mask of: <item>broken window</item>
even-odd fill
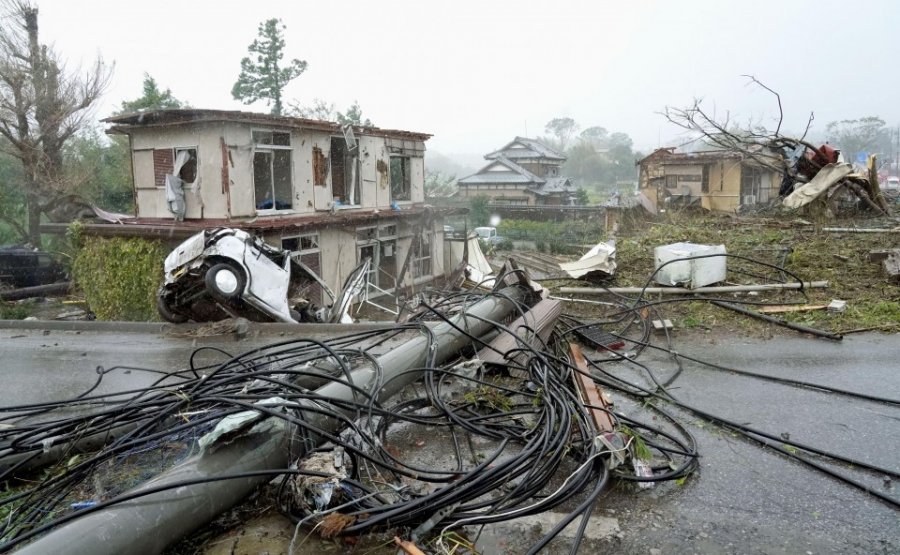
[[[762,173],[761,169],[757,167],[745,165],[741,167],[740,204],[755,204],[759,198],[762,181]]]
[[[197,180],[198,164],[197,148],[166,148],[153,150],[154,182],[157,187],[166,187],[166,175],[177,175],[185,184],[192,184]]]
[[[397,224],[380,224],[382,225],[360,227],[356,229],[356,237],[358,258],[356,263],[361,263],[367,257],[371,259],[371,264],[367,276],[368,283],[380,288],[389,289],[396,287],[396,277],[398,266],[397,259],[398,255],[396,246],[397,234]]]
[[[391,199],[399,201],[407,201],[411,200],[411,162],[409,157],[401,156],[395,156],[390,158]]]
[[[267,130],[255,130],[251,132],[253,143],[258,146],[263,146],[267,145],[276,146],[290,147],[290,132],[286,132]]]
[[[321,148],[317,146],[312,148],[313,160],[313,166],[314,186],[325,186],[327,181],[327,160]]]
[[[174,152],[170,147],[165,149],[153,149],[154,179],[156,187],[165,187],[165,176],[172,174],[174,166]]]
[[[666,188],[673,189],[677,188],[678,180],[678,175],[665,175],[665,184]]]
[[[331,137],[331,152],[330,156],[333,200],[336,204],[351,205],[358,205],[360,201],[360,179],[358,151],[349,147],[344,137]]]
[[[312,272],[321,277],[321,252],[319,246],[319,237],[318,233],[310,233],[292,237],[282,237],[282,248],[290,252],[293,258],[307,266]],[[307,298],[315,304],[323,302],[323,292],[319,284],[313,282],[305,284],[304,290],[298,293]]]
[[[254,143],[253,172],[256,209],[261,210],[286,210],[292,208],[292,151],[290,145],[290,133],[265,130],[255,130],[251,132]]]
[[[701,192],[705,193],[709,193],[709,165],[702,165],[701,188]]]
[[[432,234],[429,229],[428,231],[424,231],[413,239],[417,243],[412,247],[416,249],[415,256],[413,263],[413,270],[416,278],[431,276],[433,272],[432,265]]]

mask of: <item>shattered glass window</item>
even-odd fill
[[[414,260],[414,268],[416,277],[431,276],[433,272],[432,263],[432,235],[430,231],[423,232],[414,239],[418,244],[416,245],[417,249],[416,257]]]
[[[254,145],[253,168],[255,199],[256,210],[287,210],[292,208],[293,185],[292,176],[292,151],[290,147],[290,133],[267,130],[252,130],[251,135]]]
[[[377,239],[377,228],[373,226],[374,227],[362,227],[357,229],[356,236],[358,242],[363,242],[372,241]]]
[[[411,199],[411,165],[409,157],[403,157],[393,156],[390,160],[391,200],[407,201]]]

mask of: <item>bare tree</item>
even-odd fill
[[[64,221],[71,217],[76,200],[67,190],[62,170],[63,146],[89,119],[92,106],[104,91],[109,81],[111,70],[100,57],[85,71],[67,71],[64,62],[54,50],[39,41],[37,7],[27,0],[3,0],[0,4],[3,17],[0,29],[0,134],[4,148],[23,163],[25,192],[28,211],[28,241],[40,245],[39,225],[42,214],[54,221]]]

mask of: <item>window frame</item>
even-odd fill
[[[434,233],[432,229],[427,229],[413,236],[413,241],[418,242],[418,246],[414,244],[410,246],[417,251],[411,262],[411,266],[415,275],[413,280],[422,280],[426,278],[430,278],[434,276]],[[427,261],[428,267],[428,272],[425,272],[422,267],[423,261]],[[422,248],[427,245],[427,249]]]
[[[263,128],[250,128],[250,142],[252,149],[252,168],[254,199],[254,209],[259,215],[280,214],[289,214],[294,212],[294,179],[295,171],[291,130]],[[256,153],[267,153],[271,154],[270,166],[271,192],[273,203],[272,208],[258,208],[260,202],[257,198],[256,167]],[[277,208],[275,168],[276,151],[289,152],[288,158],[289,162],[288,167],[289,172],[288,179],[288,184],[290,188],[290,193],[288,197],[290,204],[289,208]],[[267,133],[272,135],[273,142],[275,133],[287,135],[289,145],[282,145],[259,142],[255,142],[259,133]]]
[[[412,202],[412,157],[407,155],[391,155],[389,163],[390,179],[390,197],[391,201],[404,202]],[[402,186],[405,193],[405,198],[395,197],[395,161],[400,161],[401,175],[403,181]]]
[[[169,151],[170,158],[168,162],[171,165],[169,169],[174,170],[174,166],[179,151],[193,151],[195,163],[194,176],[194,181],[185,181],[181,174],[184,170],[183,166],[178,175],[184,181],[184,190],[193,190],[199,178],[200,170],[199,145],[193,145],[191,146],[177,146],[151,149],[151,155],[153,163],[154,185],[155,189],[165,189],[165,175],[171,175],[167,173],[160,174],[158,169],[156,152]]]

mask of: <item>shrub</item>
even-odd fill
[[[79,248],[72,268],[74,281],[84,294],[87,303],[99,320],[145,321],[158,319],[156,308],[156,292],[162,280],[163,261],[166,253],[160,242],[137,238],[114,238],[78,237]]]
[[[506,251],[514,250],[515,246],[513,240],[509,238],[501,238],[501,240],[497,243],[495,247],[497,250]]]
[[[22,320],[29,316],[28,310],[24,307],[10,303],[2,302],[0,305],[0,320]]]

